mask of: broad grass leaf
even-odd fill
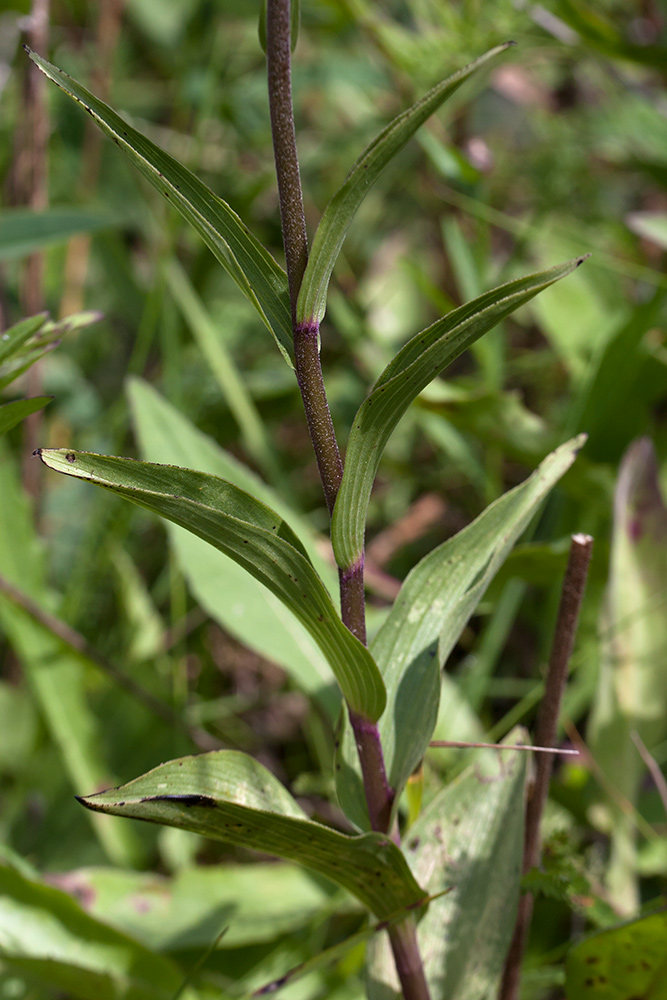
[[[286,275],[265,248],[250,232],[233,210],[190,171],[134,128],[107,105],[72,78],[34,52],[29,51],[30,57],[48,78],[85,109],[94,121],[129,157],[134,164],[150,182],[180,213],[200,235],[222,265],[252,303],[273,335],[281,352],[289,364],[293,365],[292,331]]]
[[[332,523],[332,542],[339,567],[347,568],[357,563],[363,555],[364,535],[368,505],[375,476],[387,440],[410,404],[433,379],[476,340],[541,291],[575,270],[584,258],[577,258],[557,267],[509,282],[452,311],[408,342],[385,369],[360,407],[354,419],[347,447],[343,478],[334,509]]]
[[[259,862],[252,864],[199,865],[182,869],[171,877],[155,873],[95,867],[79,869],[50,877],[51,882],[76,897],[91,915],[131,936],[149,948],[162,952],[207,948],[226,929],[217,947],[226,950],[274,940],[284,934],[293,933],[311,923],[324,920],[344,894],[295,864]]]
[[[665,608],[667,589],[667,508],[660,490],[658,465],[652,443],[646,438],[633,442],[622,461],[615,494],[609,578],[601,622],[602,640],[597,690],[594,697],[587,736],[592,755],[620,797],[637,806],[645,767],[630,736],[635,730],[651,753],[667,736],[667,674],[663,666],[667,640],[667,618]],[[633,817],[615,801],[608,801],[598,815],[613,839],[606,885],[619,912],[629,915],[635,912],[639,902],[636,857],[636,827]]]
[[[519,894],[523,848],[524,788],[528,761],[526,752],[507,751],[492,758],[486,754],[484,768],[477,762],[441,791],[407,833],[404,850],[416,879],[433,895],[450,889],[446,895],[432,901],[418,928],[418,939],[432,1000],[484,1000],[495,995],[512,935]],[[386,955],[382,951],[369,957],[370,999],[398,1000],[400,995]],[[525,741],[525,733],[513,731],[506,742],[517,743]]]
[[[87,807],[107,813],[175,826],[214,839],[295,861],[346,888],[381,919],[419,903],[426,897],[412,875],[400,849],[385,836],[376,833],[348,836],[309,820],[289,793],[268,770],[247,755],[235,751],[221,750],[171,761],[118,788],[80,799]]]
[[[327,658],[345,698],[354,711],[373,721],[378,719],[385,706],[386,694],[379,671],[369,652],[344,626],[323,583],[314,568],[301,542],[286,522],[273,510],[227,481],[191,470],[61,449],[42,449],[39,454],[45,464],[56,471],[92,482],[176,523],[227,554],[277,596],[305,627]]]
[[[33,697],[74,792],[81,793],[87,788],[99,786],[109,781],[112,772],[103,754],[101,732],[87,701],[85,685],[85,668],[73,655],[63,649],[62,642],[0,595],[0,629],[22,663]],[[18,471],[4,448],[0,453],[2,488],[0,492],[0,574],[47,611],[54,612],[52,597],[48,589],[42,549],[35,533],[30,506],[20,487]],[[141,849],[134,834],[117,821],[103,821],[92,824],[107,858],[119,865],[132,865],[141,862]]]
[[[664,910],[620,926],[606,929],[585,939],[569,951],[566,961],[566,992],[568,1000],[667,1000],[667,914]]]
[[[388,694],[387,708],[379,724],[390,785],[399,792],[424,755],[438,718],[441,672],[460,635],[499,568],[553,486],[571,466],[586,437],[581,435],[550,453],[527,480],[495,501],[474,521],[422,559],[408,575],[389,614],[370,647],[383,677]],[[368,818],[353,740],[347,726],[341,744],[337,787],[339,799],[347,816],[363,829],[368,827]]]
[[[302,323],[318,324],[324,316],[328,286],[333,269],[351,222],[366,194],[386,166],[407,143],[417,130],[464,82],[489,61],[507,49],[512,42],[496,47],[437,85],[411,107],[395,118],[366,148],[351,169],[344,183],[328,204],[318,226],[301,286],[297,308],[297,320]]]
[[[185,975],[171,959],[150,951],[143,945],[85,913],[71,897],[59,890],[32,880],[9,867],[0,866],[0,959],[4,968],[41,986],[50,996],[53,992],[80,1000],[171,1000],[182,985]],[[184,1000],[195,1000],[196,994],[188,988],[181,995]]]
[[[194,597],[213,619],[245,645],[281,666],[304,691],[318,700],[333,722],[339,713],[340,697],[326,658],[305,628],[280,601],[267,591],[263,585],[225,554],[172,522],[166,527],[180,568]],[[295,528],[312,562],[331,595],[337,592],[337,576],[332,566],[320,556],[312,528],[253,472],[199,430],[179,411],[142,379],[133,378],[128,381],[127,392],[140,451],[144,460],[191,467],[228,480],[274,509]]]
[[[89,233],[113,227],[120,227],[127,220],[105,214],[91,212],[69,207],[70,208],[53,208],[40,212],[23,208],[8,210],[4,208],[0,214],[0,260],[27,256],[48,246],[66,242],[74,235],[81,233]]]

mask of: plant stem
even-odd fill
[[[267,59],[270,113],[293,327],[296,374],[328,510],[331,517],[342,478],[343,468],[326,394],[320,360],[318,323],[296,323],[296,304],[308,257],[307,237],[294,125],[291,87],[290,0],[267,0]],[[372,828],[381,832],[388,832],[394,793],[388,784],[378,726],[350,711],[350,721],[355,737]],[[405,1000],[430,1000],[417,940],[413,915],[388,932]],[[362,643],[366,644],[363,557],[357,566],[339,570],[342,621]]]
[[[267,58],[272,130],[293,321],[296,373],[328,510],[331,516],[342,477],[342,464],[324,386],[319,351],[319,327],[315,324],[297,324],[295,319],[297,298],[307,259],[307,244],[291,97],[290,0],[269,0],[267,7]],[[389,826],[393,796],[388,784],[378,729],[376,725],[350,712],[350,718],[359,754],[372,828],[385,833]],[[342,621],[362,643],[366,644],[363,558],[358,565],[339,572]]]
[[[316,459],[328,510],[331,517],[342,477],[343,467],[329,408],[322,373],[319,348],[319,330],[317,326],[301,324],[294,327],[294,342],[296,375],[305,411],[308,428]],[[291,309],[295,311],[295,299]]]
[[[35,65],[27,63],[24,98],[25,122],[23,133],[24,147],[17,163],[18,181],[24,187],[22,200],[35,211],[44,211],[48,206],[48,148],[50,129],[45,78]],[[31,316],[44,309],[44,252],[38,249],[27,258],[22,278],[21,301],[24,315]],[[24,423],[24,452],[22,479],[26,491],[35,499],[40,494],[41,465],[32,461],[31,456],[38,442],[43,421],[42,410],[28,416]],[[32,0],[27,39],[31,48],[43,53],[48,52],[50,0]],[[26,377],[27,396],[39,396],[42,390],[41,364],[30,367]]]
[[[326,395],[320,361],[318,324],[296,324],[296,304],[308,257],[307,236],[294,124],[291,83],[290,18],[290,0],[271,0],[267,6],[267,61],[270,115],[293,328],[296,374],[328,510],[331,515],[342,476],[342,464]]]
[[[553,747],[556,741],[561,702],[567,679],[568,667],[574,643],[580,609],[585,589],[589,564],[592,552],[593,539],[589,535],[577,534],[572,537],[569,557],[561,593],[561,597],[544,692],[538,715],[535,732],[535,743],[541,747]],[[524,839],[523,870],[524,875],[539,863],[540,853],[539,831],[542,813],[547,799],[554,755],[545,753],[538,756],[535,763],[535,775],[527,797]],[[514,933],[506,961],[499,1000],[517,1000],[519,988],[521,964],[532,916],[533,898],[531,893],[524,893],[520,899]]]
[[[406,1000],[430,1000],[430,994],[419,951],[414,917],[412,915],[388,931],[398,975]]]
[[[348,709],[348,715],[355,739],[360,763],[371,828],[376,832],[387,833],[391,822],[391,810],[395,794],[388,783],[379,732],[377,725]]]
[[[283,237],[293,321],[295,326],[296,303],[308,256],[307,234],[300,177],[292,103],[291,74],[290,0],[270,0],[267,6],[267,61],[270,113],[273,145],[277,177]]]

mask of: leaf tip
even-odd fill
[[[24,42],[22,46],[24,51],[28,54],[31,58],[33,54],[33,50],[29,47],[29,45],[25,43]]]
[[[588,433],[583,432],[574,439],[575,443],[574,448],[574,456],[578,455],[585,445],[588,439]]]
[[[89,796],[84,796],[74,795],[77,802],[86,808],[91,809],[91,810],[96,808],[91,802]]]
[[[592,256],[592,252],[588,252],[575,259],[575,268],[578,268],[581,264],[587,260]]]

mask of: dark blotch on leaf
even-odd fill
[[[76,462],[76,455],[73,453],[67,453],[65,457],[67,462],[72,463]]]
[[[149,796],[141,800],[142,802],[165,801],[176,802],[188,807],[198,806],[202,807],[213,808],[216,806],[215,800],[209,796],[194,794],[186,794],[174,795],[164,794],[166,795]]]

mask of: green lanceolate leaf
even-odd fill
[[[573,463],[586,438],[582,434],[552,452],[526,481],[496,500],[477,519],[426,556],[410,571],[388,616],[371,645],[371,651],[381,671],[388,694],[387,708],[379,724],[389,781],[398,798],[408,778],[424,756],[438,717],[441,672],[451,651],[492,580],[545,497]],[[361,828],[368,828],[368,816],[354,741],[347,723],[339,751],[338,796],[346,815]]]
[[[451,892],[432,902],[418,929],[419,948],[426,959],[426,974],[434,1000],[479,1000],[496,995],[512,933],[519,894],[523,846],[524,787],[528,761],[526,752],[507,751],[496,756],[482,771],[475,764],[443,790],[434,800],[410,831],[404,849],[416,878],[423,881],[432,896],[451,887]],[[524,742],[527,734],[514,731],[507,739],[508,744]]]
[[[0,406],[0,435],[5,434],[29,415],[38,411],[43,408],[51,401],[52,397],[48,396],[44,396],[14,401]]]
[[[294,799],[268,770],[245,754],[224,750],[168,762],[119,788],[81,798],[82,804],[97,811],[151,821],[192,831],[204,836],[298,862],[346,888],[382,919],[424,901],[426,895],[415,881],[401,852],[387,837],[374,833],[357,836],[348,836],[308,820]]]
[[[333,722],[340,713],[340,693],[334,682],[326,659],[310,635],[285,605],[235,562],[220,551],[173,523],[167,523],[168,533],[179,566],[195,599],[207,613],[240,642],[281,666],[300,688],[319,701]],[[141,455],[146,461],[192,467],[230,481],[278,512],[298,533],[320,577],[331,595],[337,594],[338,582],[336,571],[319,555],[316,536],[309,523],[254,473],[203,433],[144,381],[130,379],[127,391]]]
[[[276,512],[225,480],[191,470],[61,449],[44,449],[39,452],[43,462],[52,469],[102,486],[180,525],[224,552],[261,582],[286,605],[309,632],[324,653],[347,701],[354,710],[370,720],[376,721],[384,709],[386,694],[379,671],[369,652],[345,627],[298,537]]]
[[[85,109],[99,127],[127,154],[138,169],[196,230],[257,310],[274,337],[285,359],[292,365],[293,352],[287,276],[263,246],[250,232],[233,210],[190,171],[131,126],[113,110],[65,73],[30,50],[30,58],[58,86]]]
[[[569,952],[566,962],[566,993],[568,1000],[624,1000],[629,997],[638,1000],[667,1000],[667,914],[664,910],[623,925],[601,931],[582,941]]]
[[[325,314],[327,292],[331,274],[351,222],[366,194],[388,163],[407,143],[417,130],[465,81],[490,60],[506,50],[512,43],[507,43],[491,50],[433,88],[421,99],[397,117],[369,144],[351,169],[344,183],[329,203],[319,223],[300,290],[297,309],[297,320],[301,323],[319,323]]]
[[[376,472],[387,440],[409,405],[434,378],[476,340],[541,291],[570,273],[586,258],[581,257],[543,272],[509,282],[454,310],[410,340],[386,368],[357,412],[352,427],[347,448],[344,473],[332,520],[332,540],[337,563],[343,570],[353,566],[362,558],[367,509]]]
[[[507,751],[501,754],[484,756],[440,792],[408,832],[403,847],[414,875],[437,899],[433,899],[416,932],[432,1000],[487,1000],[498,995],[499,980],[513,931],[520,885],[523,844],[524,788],[527,765],[527,753]],[[382,939],[374,939],[368,946],[368,979],[378,987],[369,989],[369,1000],[401,1000],[402,994],[392,958]],[[525,742],[525,731],[508,735],[507,743]]]

